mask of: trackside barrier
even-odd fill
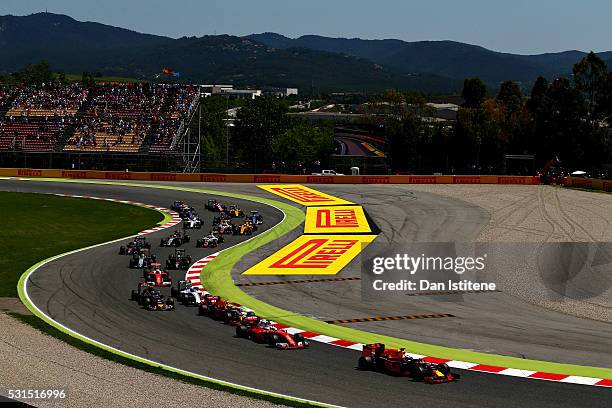
[[[343,184],[482,184],[535,185],[540,184],[539,176],[495,176],[445,175],[441,176],[427,175],[397,175],[325,176],[303,175],[263,174],[183,173],[106,171],[75,170],[14,168],[0,168],[0,176],[33,178],[37,177],[50,178],[89,179],[148,181],[195,182],[226,183],[286,183]]]
[[[569,187],[573,187],[589,189],[600,190],[608,192],[612,192],[612,180],[593,179],[574,177],[568,177],[564,179],[564,185]]]

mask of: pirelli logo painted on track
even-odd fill
[[[330,206],[326,207],[307,207],[304,231],[305,234],[314,233],[370,233],[371,229],[366,218],[363,208],[360,206]]]
[[[313,236],[303,235],[261,262],[244,272],[244,275],[335,275],[360,253],[362,246],[367,245],[375,239],[376,235],[329,235]]]
[[[336,205],[354,204],[352,202],[323,193],[305,186],[297,184],[283,184],[281,185],[259,185],[258,187],[297,203],[307,206]]]
[[[383,321],[406,320],[412,320],[434,318],[440,318],[455,317],[454,315],[446,313],[441,314],[424,314],[416,315],[394,316],[389,316],[381,317],[381,316],[365,318],[354,319],[332,320],[326,321],[326,323],[333,324],[344,324],[357,323],[376,322]]]

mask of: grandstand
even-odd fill
[[[17,90],[11,106],[5,116],[14,117],[20,116],[25,117],[61,117],[74,116],[87,97],[88,90],[77,84],[69,85],[45,85],[38,87],[21,87]]]
[[[13,92],[9,89],[5,89],[1,87],[0,88],[0,114],[4,114],[5,110],[6,112],[5,105],[11,100]]]
[[[88,155],[140,155],[157,154],[172,155],[178,150],[177,141],[184,131],[199,100],[198,86],[139,83],[108,83],[85,87],[79,84],[60,85],[24,86],[12,89],[0,89],[0,151],[40,153],[46,152],[53,153],[56,158],[62,159],[61,152],[66,154],[64,161],[73,161],[70,155],[79,154],[79,161]],[[134,163],[134,157],[124,159]]]
[[[57,139],[63,132],[66,125],[57,119],[44,121],[30,121],[23,118],[0,120],[0,150],[46,151],[50,151],[54,149]]]
[[[0,150],[39,151],[51,151],[55,149],[58,141],[69,126],[74,120],[74,115],[87,97],[87,90],[77,84],[60,86],[54,85],[35,87],[21,87],[14,89],[5,89],[0,92]]]
[[[171,91],[169,96],[167,105],[165,107],[164,115],[161,115],[156,122],[156,129],[150,141],[149,151],[153,153],[158,153],[172,149],[176,143],[176,137],[183,133],[184,127],[189,120],[191,114],[195,109],[198,103],[199,96],[197,88],[192,86],[185,87],[174,87]]]

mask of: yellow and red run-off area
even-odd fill
[[[303,235],[269,257],[244,272],[244,275],[334,275],[338,273],[361,252],[363,246],[367,245],[375,239],[376,235]]]
[[[280,185],[259,185],[260,188],[294,202],[307,206],[336,205],[354,204],[352,202],[336,197],[327,194],[299,184],[282,184]]]
[[[304,233],[308,234],[319,233],[368,233],[372,232],[366,217],[364,210],[361,206],[325,206],[323,207],[308,207],[306,213]]]

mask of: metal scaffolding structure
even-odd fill
[[[186,122],[185,130],[183,132],[179,137],[177,144],[178,144],[182,159],[182,172],[187,173],[193,173],[200,172],[202,167],[201,158],[201,107],[200,100],[198,100],[197,108],[198,120],[198,130],[196,135],[193,134],[191,124],[196,113],[194,111],[191,116]]]

